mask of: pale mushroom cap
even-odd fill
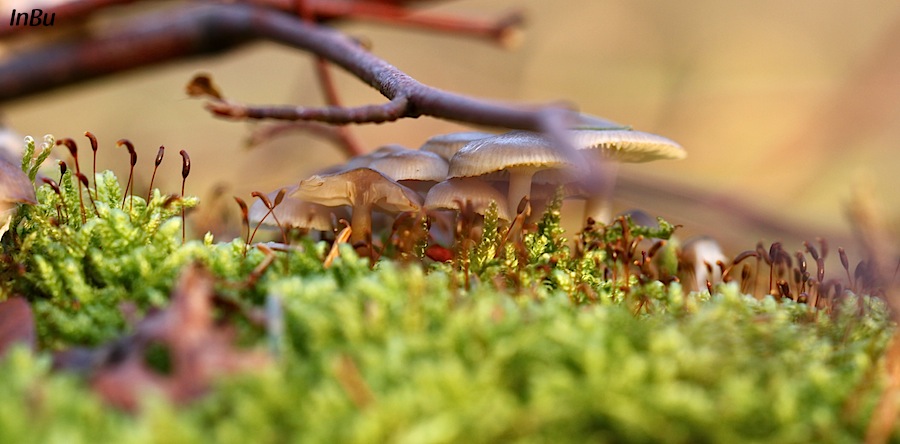
[[[428,209],[449,209],[460,211],[460,205],[467,201],[471,202],[473,209],[476,213],[484,215],[491,203],[496,202],[499,219],[508,221],[512,219],[511,215],[506,203],[507,199],[505,195],[484,181],[470,178],[458,178],[441,182],[432,187],[425,198],[424,207]]]
[[[684,159],[687,153],[679,144],[667,138],[654,134],[630,130],[601,130],[578,129],[569,131],[575,148],[585,151],[589,150],[599,152],[606,158],[620,162],[635,163],[666,159]]]
[[[36,196],[34,186],[26,174],[17,166],[0,158],[0,210],[18,203],[25,203],[36,204]]]
[[[338,168],[341,171],[347,171],[359,168],[369,167],[372,161],[398,152],[411,151],[416,151],[397,144],[388,144],[380,147],[373,151],[363,155],[354,157],[347,161],[342,167]]]
[[[422,198],[412,190],[400,184],[377,171],[367,168],[358,168],[329,175],[316,175],[300,182],[298,188],[291,196],[305,201],[312,202],[331,207],[340,206],[348,206],[355,207],[366,204],[371,204],[388,212],[418,211],[422,205]]]
[[[449,161],[456,152],[470,142],[493,136],[496,134],[481,132],[457,132],[447,134],[437,135],[427,140],[419,149],[421,151],[432,152]]]
[[[273,211],[274,216],[270,215],[263,219],[269,211],[261,199],[257,199],[250,207],[248,217],[251,224],[256,224],[262,220],[264,225],[277,226],[275,219],[286,226],[324,231],[329,231],[333,229],[332,220],[332,213],[338,218],[348,218],[341,207],[331,208],[292,197],[284,197],[281,203],[277,205]],[[280,190],[276,190],[266,195],[273,204],[275,199]],[[286,187],[286,196],[296,191],[297,186]]]
[[[20,162],[23,149],[23,137],[4,125],[0,124],[0,160],[4,160],[15,165],[19,160]]]
[[[438,182],[445,180],[447,176],[449,166],[446,160],[432,152],[413,150],[405,150],[396,152],[379,157],[371,161],[367,167],[380,172],[396,181],[408,180]]]
[[[33,185],[26,174],[17,166],[0,158],[0,237],[1,239],[7,230],[15,212],[15,205],[19,203],[23,203],[36,204],[36,197]]]
[[[657,229],[659,228],[659,221],[654,218],[644,211],[639,209],[633,209],[623,212],[616,216],[626,216],[630,218],[633,223],[638,225],[652,228]]]
[[[696,289],[705,289],[707,280],[714,283],[721,279],[721,270],[716,265],[718,261],[727,262],[728,260],[725,256],[718,242],[711,238],[706,236],[701,236],[689,240],[685,243],[682,249],[682,258],[686,264],[693,266],[693,272],[695,280]],[[708,263],[713,270],[712,275],[707,268]]]
[[[447,178],[486,176],[487,179],[502,179],[508,176],[509,171],[516,169],[549,170],[558,170],[562,176],[573,176],[578,166],[573,163],[545,137],[535,133],[523,131],[515,131],[471,142],[461,149],[451,159]],[[556,179],[545,173],[543,177],[549,180]]]
[[[603,118],[584,113],[577,113],[569,127],[575,129],[623,128],[626,126],[616,122]]]

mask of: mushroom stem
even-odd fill
[[[612,196],[618,169],[618,163],[606,161],[599,165],[594,165],[591,170],[593,174],[585,180],[589,181],[586,186],[588,194],[583,217],[586,222],[589,217],[595,221],[606,224],[610,222],[612,217],[611,206]]]
[[[520,170],[514,169],[510,170],[508,197],[508,208],[512,211],[516,211],[521,200],[526,196],[530,195],[531,189],[532,178],[536,170],[528,168],[524,168]]]
[[[351,235],[350,240],[352,246],[362,242],[363,243],[367,242],[372,228],[372,204],[364,204],[362,205],[354,206],[352,210],[351,221]]]

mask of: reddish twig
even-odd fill
[[[343,106],[341,101],[327,62],[322,56],[315,57],[315,72],[320,85],[327,105],[332,106]],[[339,143],[338,145],[344,148],[346,157],[351,158],[363,154],[362,147],[347,128],[342,126],[335,129],[335,135]],[[295,0],[297,11],[299,16],[308,23],[313,23],[316,19],[315,12],[312,7],[310,0]]]
[[[342,106],[328,63],[323,57],[316,57],[315,64],[316,74],[323,92],[327,104],[331,106]],[[340,142],[340,146],[344,148],[348,158],[364,154],[361,144],[353,136],[351,132],[345,127],[341,126],[336,128],[336,135]]]
[[[348,19],[372,22],[394,26],[414,28],[490,40],[506,47],[513,46],[516,42],[517,29],[524,23],[524,14],[520,11],[512,11],[496,19],[489,20],[430,13],[422,13],[409,8],[407,4],[416,2],[403,1],[352,0],[304,0],[300,11],[316,22]],[[247,0],[252,3],[292,12],[298,11],[297,0]]]
[[[281,122],[257,127],[252,130],[250,135],[246,140],[246,144],[248,148],[254,147],[268,140],[288,132],[295,131],[301,131],[327,140],[337,145],[341,145],[345,143],[338,130],[345,128],[316,122],[301,121],[299,122]]]
[[[478,38],[485,38],[506,45],[516,28],[522,24],[524,18],[520,12],[514,11],[494,20],[476,19],[434,14],[421,14],[407,7],[408,1],[350,0],[305,0],[305,7],[311,19],[318,22],[350,19],[450,33]],[[137,3],[142,0],[71,0],[44,10],[55,15],[55,23],[60,25],[71,24],[83,24],[85,19],[109,7]],[[295,0],[237,0],[241,3],[276,9],[287,12],[295,12]],[[0,27],[0,39],[9,38],[26,31],[33,32],[29,27]]]

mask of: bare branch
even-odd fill
[[[203,4],[173,11],[157,13],[126,23],[118,30],[96,37],[58,43],[13,56],[0,68],[0,101],[7,100],[98,77],[173,60],[221,52],[258,39],[266,39],[311,52],[342,68],[382,93],[392,104],[348,109],[279,109],[269,112],[273,116],[297,114],[301,118],[339,123],[385,121],[400,117],[415,117],[426,115],[472,124],[546,132],[566,147],[570,146],[562,132],[570,111],[560,107],[526,107],[477,99],[444,91],[424,85],[359,46],[356,41],[338,32],[321,26],[305,23],[297,17],[261,7],[241,4]],[[246,116],[270,117],[265,111],[247,107]],[[241,115],[232,110],[226,110],[214,105],[213,109],[230,115]],[[397,108],[404,102],[406,107],[400,113]]]
[[[385,104],[354,107],[329,106],[318,108],[285,106],[267,107],[255,107],[243,105],[232,101],[213,101],[206,104],[206,109],[218,116],[235,119],[270,119],[294,121],[317,121],[341,125],[353,123],[381,123],[396,120],[403,117],[409,105],[408,101],[405,97],[400,96]]]

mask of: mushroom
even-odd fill
[[[720,262],[724,263],[728,261],[717,241],[707,236],[699,236],[686,241],[681,251],[681,258],[689,275],[684,276],[682,280],[690,290],[700,291],[707,288],[707,283],[714,284],[721,281],[722,275],[721,269],[716,265]]]
[[[472,210],[479,214],[484,215],[491,203],[496,201],[498,212],[498,218],[507,221],[513,220],[506,202],[506,197],[499,191],[487,183],[476,179],[466,178],[454,178],[439,183],[432,187],[425,198],[424,207],[429,210],[438,209],[446,209],[458,211],[463,209],[459,206],[471,202]]]
[[[291,196],[302,200],[330,207],[351,206],[351,243],[365,242],[371,234],[373,208],[379,208],[391,212],[418,211],[422,205],[422,198],[414,191],[400,184],[381,173],[368,168],[358,168],[329,175],[315,175],[300,182],[299,187]]]
[[[574,146],[584,154],[591,173],[583,181],[583,191],[587,198],[584,215],[585,219],[589,217],[602,222],[608,221],[610,212],[609,205],[610,195],[615,179],[618,164],[625,162],[630,163],[639,163],[662,159],[682,159],[686,157],[686,152],[679,144],[662,136],[633,130],[576,129],[569,132]]]
[[[468,204],[474,213],[484,216],[491,203],[496,203],[498,218],[509,222],[512,218],[506,202],[506,196],[488,183],[476,178],[454,178],[438,183],[431,188],[425,198],[424,205],[425,209],[431,211],[432,220],[431,235],[439,244],[448,245],[452,244],[456,217]],[[453,214],[447,214],[450,210]]]
[[[531,193],[532,180],[536,173],[541,172],[541,182],[562,183],[571,180],[578,175],[579,166],[573,163],[546,138],[534,133],[522,131],[515,131],[482,139],[471,142],[461,149],[451,158],[448,178],[479,177],[489,180],[509,179],[507,205],[510,210],[518,208],[520,201]]]
[[[0,122],[0,159],[14,164],[21,160],[22,147],[23,137],[4,124]]]
[[[432,152],[449,161],[456,152],[470,142],[493,136],[496,134],[481,132],[457,132],[439,135],[430,138],[418,149],[421,151]]]
[[[17,166],[5,160],[0,159],[0,225],[0,239],[8,229],[17,204],[36,204],[36,196],[33,184],[27,175]]]
[[[678,143],[659,135],[633,130],[606,130],[576,129],[570,131],[574,145],[583,150],[593,150],[605,157],[619,162],[640,163],[664,159],[684,159],[687,153]]]
[[[625,129],[629,127],[607,119],[584,113],[577,113],[572,120],[573,120],[570,125],[570,129]]]
[[[256,200],[251,206],[248,213],[248,218],[251,224],[263,223],[263,225],[276,226],[276,220],[285,226],[308,230],[327,231],[333,231],[333,216],[340,218],[350,216],[342,207],[329,208],[325,206],[293,197],[286,197],[295,192],[299,186],[286,187],[285,197],[272,211],[273,217],[266,217],[269,210],[261,199]],[[267,195],[270,202],[274,202],[281,189],[272,192]]]
[[[368,167],[381,173],[403,185],[415,190],[423,195],[436,183],[446,179],[448,171],[448,162],[433,152],[410,150],[405,150],[388,154],[374,159],[369,163]]]
[[[339,165],[334,168],[335,172],[350,170],[358,168],[369,167],[371,162],[379,158],[390,155],[394,153],[408,151],[414,151],[399,144],[388,144],[380,147],[373,151],[363,155],[353,157],[344,164],[343,165]]]

